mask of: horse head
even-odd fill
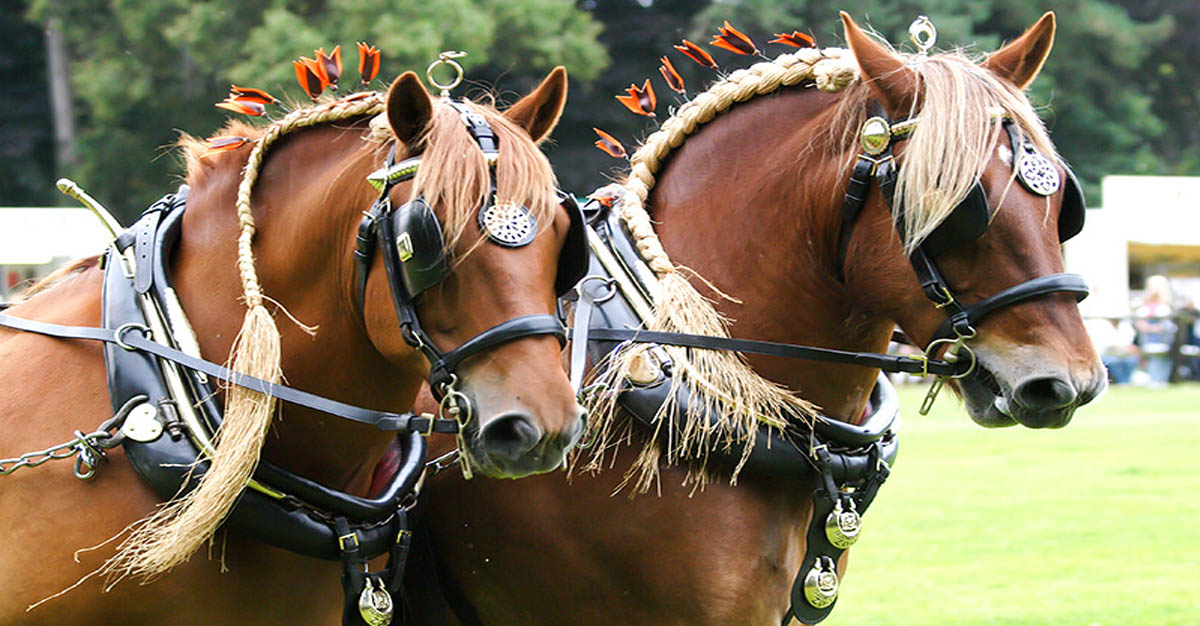
[[[583,414],[561,366],[561,325],[555,318],[557,296],[577,280],[586,262],[581,216],[573,204],[558,197],[549,163],[536,146],[556,125],[566,100],[566,72],[558,67],[534,91],[501,114],[490,107],[431,98],[412,71],[401,76],[391,85],[386,102],[386,120],[396,140],[395,161],[399,164],[420,162],[411,181],[394,185],[388,194],[397,211],[394,263],[404,282],[402,290],[415,304],[416,318],[426,322],[415,331],[401,318],[402,333],[397,331],[397,319],[383,271],[367,288],[367,331],[381,352],[401,360],[418,351],[443,355],[432,360],[431,388],[464,426],[463,438],[473,466],[492,476],[515,478],[556,468],[583,431]]]
[[[1063,427],[1077,408],[1095,398],[1106,386],[1104,370],[1087,334],[1075,302],[1087,292],[1074,277],[1064,277],[1060,243],[1081,227],[1084,207],[1078,182],[1058,155],[1023,92],[1039,72],[1051,48],[1055,29],[1054,15],[1048,12],[1022,36],[978,64],[956,54],[899,56],[871,38],[843,12],[846,36],[866,86],[857,104],[864,149],[870,152],[872,140],[887,146],[872,158],[882,162],[875,170],[890,168],[895,189],[871,194],[846,250],[845,276],[848,289],[864,297],[872,309],[896,320],[908,335],[936,353],[952,350],[956,337],[976,366],[955,384],[973,420],[985,426]],[[946,318],[1002,293],[1011,295],[952,332]],[[933,286],[929,268],[943,279]]]

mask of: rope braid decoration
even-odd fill
[[[728,320],[690,282],[685,274],[704,280],[693,271],[673,263],[662,246],[645,205],[665,157],[701,127],[734,104],[809,80],[820,90],[838,93],[858,78],[858,67],[850,51],[839,48],[806,48],[731,73],[682,106],[634,152],[618,207],[639,254],[659,280],[651,288],[654,301],[654,317],[647,323],[648,329],[728,337]],[[742,446],[742,458],[732,472],[729,484],[733,485],[754,446],[760,423],[781,431],[789,415],[816,420],[817,408],[788,389],[760,377],[737,353],[662,346],[685,375],[673,377],[668,399],[654,419],[657,425],[620,487],[633,483],[635,493],[645,492],[657,482],[660,462],[696,461],[685,481],[700,489],[710,480],[705,468],[708,451],[715,446]],[[597,381],[606,390],[589,399],[589,435],[597,444],[582,467],[587,471],[601,471],[615,445],[632,440],[631,425],[616,427],[617,396],[630,371],[644,370],[651,346],[639,344],[616,351]],[[678,416],[677,391],[684,385],[693,400],[675,433],[666,425]],[[708,422],[708,414],[720,416],[715,423]]]
[[[129,536],[118,546],[116,553],[95,572],[105,575],[108,589],[130,575],[150,581],[182,563],[211,538],[250,481],[274,413],[276,399],[266,394],[227,384],[227,409],[210,457],[210,468],[201,476],[194,490],[168,503],[133,526]],[[250,197],[268,151],[277,140],[297,130],[321,124],[375,115],[385,110],[384,95],[375,93],[350,100],[345,99],[294,111],[268,127],[254,147],[244,167],[235,204],[240,227],[237,264],[247,311],[231,352],[229,368],[273,383],[282,379],[280,335],[271,312],[266,308],[252,248],[256,228]]]

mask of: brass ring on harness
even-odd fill
[[[448,96],[450,90],[458,86],[462,81],[464,73],[462,66],[452,59],[466,57],[466,52],[452,51],[445,51],[439,54],[438,59],[428,66],[426,74],[427,79],[431,85],[438,88],[441,92],[441,96]],[[444,64],[448,65],[457,73],[451,82],[444,84],[438,82],[435,78],[433,73],[436,68]]]
[[[124,342],[124,334],[131,330],[138,330],[142,333],[144,337],[149,338],[151,331],[146,325],[132,322],[123,324],[116,329],[114,333],[114,342],[120,347],[128,351],[135,351],[137,348]]]
[[[947,362],[956,363],[960,355],[957,350],[964,350],[970,359],[970,365],[963,373],[946,376],[951,379],[961,379],[973,373],[977,365],[977,357],[973,350],[964,341],[971,337],[962,337],[954,339],[944,338],[933,341],[927,347],[924,355],[926,364],[928,360],[934,358],[934,354],[938,346],[944,344],[948,344],[952,346],[944,358]]]

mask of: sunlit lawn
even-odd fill
[[[1162,390],[1115,388],[1090,406],[1081,409],[1066,429],[1051,431],[1020,429],[984,430],[971,422],[954,396],[946,394],[928,417],[915,412],[925,387],[901,388],[905,419],[898,462],[892,476],[865,517],[863,536],[853,550],[838,606],[826,623],[834,626],[895,624],[1200,625],[1200,386],[1188,385]]]

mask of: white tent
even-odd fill
[[[1129,270],[1131,259],[1157,257],[1196,264],[1195,274],[1200,276],[1200,177],[1108,176],[1102,180],[1103,209],[1088,210],[1084,231],[1065,245],[1066,271],[1084,275],[1092,289],[1092,295],[1080,305],[1084,316],[1122,316],[1130,313]]]
[[[29,265],[45,265],[57,260],[72,259],[101,253],[112,237],[99,219],[87,209],[79,208],[0,208],[0,266]]]

